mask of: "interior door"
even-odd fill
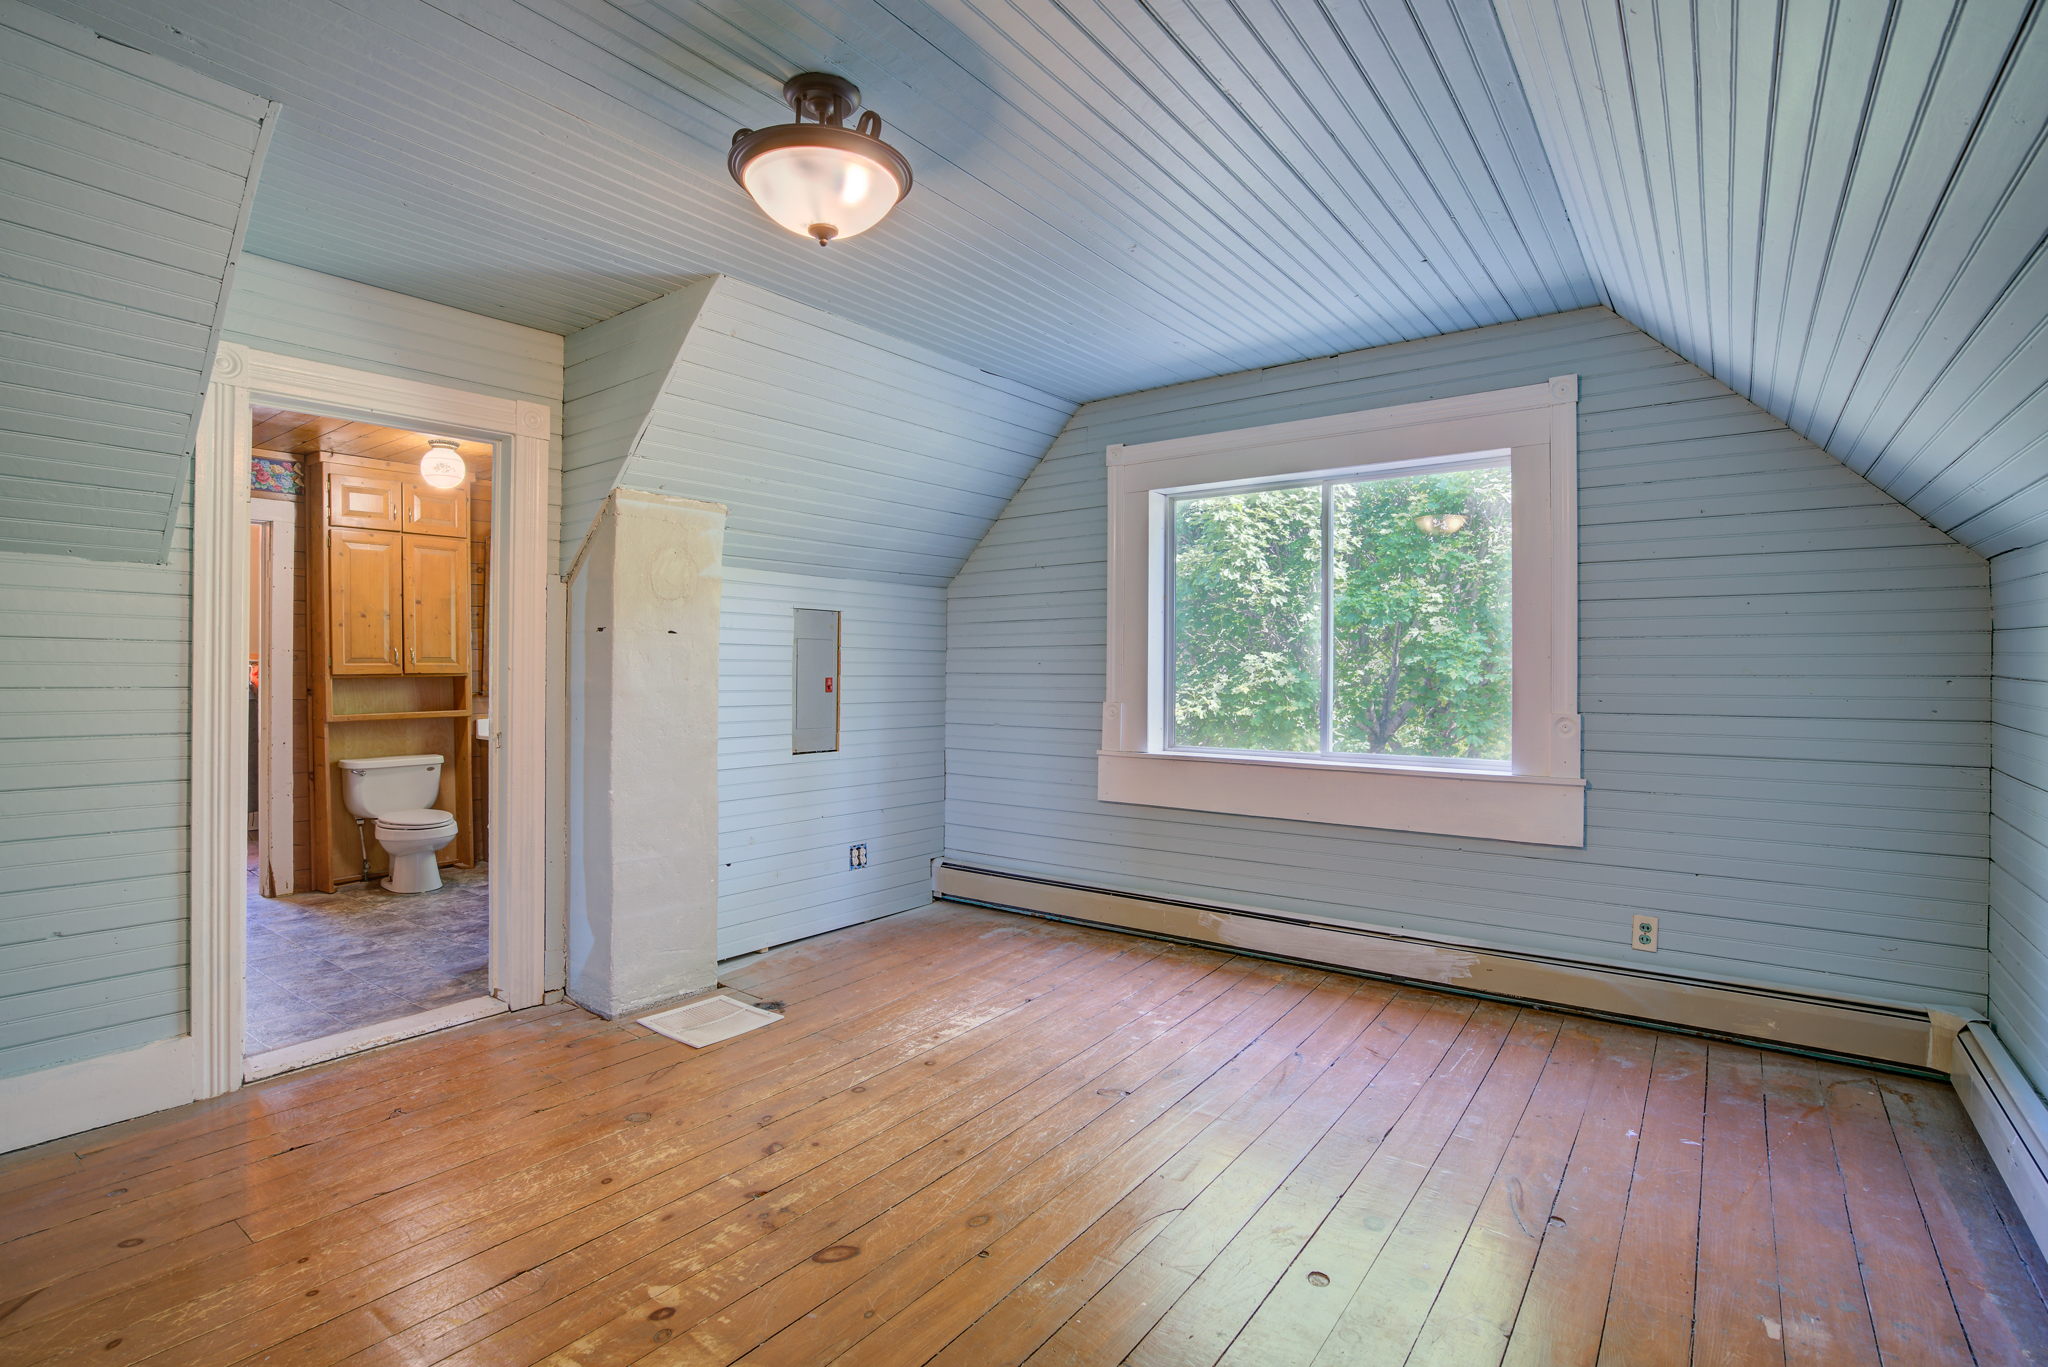
[[[470,667],[470,641],[469,542],[446,536],[404,536],[406,670],[418,674],[466,674]]]
[[[401,546],[405,538],[393,532],[335,528],[328,532],[329,637],[332,674],[339,675],[392,674],[402,672],[400,637],[404,616]]]

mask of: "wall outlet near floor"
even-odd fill
[[[849,845],[848,858],[848,869],[856,869],[868,867],[868,846],[864,843]]]
[[[1635,915],[1632,922],[1631,945],[1635,949],[1654,953],[1658,947],[1658,918],[1647,915]]]

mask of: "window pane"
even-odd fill
[[[1320,750],[1322,497],[1320,486],[1179,499],[1173,508],[1173,745],[1315,753]]]
[[[1498,760],[1511,758],[1510,471],[1500,467],[1338,484],[1333,491],[1333,563],[1334,749],[1339,752]]]

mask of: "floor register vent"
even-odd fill
[[[781,1020],[781,1016],[721,994],[640,1019],[640,1024],[659,1034],[697,1048],[704,1047]]]

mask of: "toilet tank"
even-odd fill
[[[439,794],[443,755],[405,755],[335,760],[336,767],[341,771],[344,802],[352,815],[371,819],[392,812],[432,808]]]

